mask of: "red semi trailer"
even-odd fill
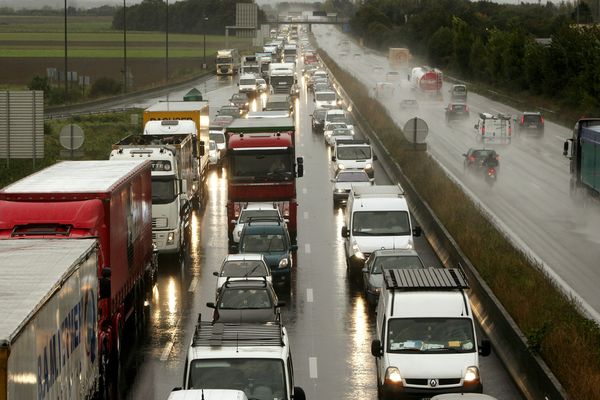
[[[152,221],[151,162],[138,160],[107,161],[70,161],[60,162],[22,179],[0,190],[0,239],[24,240],[34,238],[54,238],[63,240],[89,238],[96,238],[99,244],[97,277],[99,281],[98,318],[98,341],[102,372],[106,378],[107,366],[112,373],[116,372],[127,322],[135,322],[135,328],[139,328],[143,322],[145,301],[156,279],[157,260],[152,241]]]

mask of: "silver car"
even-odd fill
[[[263,255],[261,254],[245,253],[247,254],[230,254],[226,256],[222,263],[219,271],[213,272],[213,275],[217,277],[216,292],[218,293],[220,289],[227,281],[242,280],[248,278],[265,278],[267,281],[272,282],[271,272],[267,265]]]
[[[374,184],[374,180],[369,178],[369,177],[365,171],[361,169],[346,169],[344,170],[340,170],[336,175],[335,179],[330,180],[334,183],[333,190],[333,201],[334,207],[342,203],[346,203],[350,192],[353,186],[370,186]]]

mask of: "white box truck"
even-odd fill
[[[198,172],[192,137],[190,134],[153,135],[129,135],[113,146],[109,160],[150,159],[152,164],[152,238],[160,254],[170,254],[177,253],[183,250],[191,218],[193,204],[197,202],[197,189],[199,185]],[[150,121],[161,123],[171,123],[175,121]]]
[[[2,261],[2,276],[0,286],[0,400],[18,400],[25,399],[54,400],[63,399],[80,400],[93,398],[99,390],[100,381],[98,347],[98,315],[97,242],[93,239],[67,240],[61,239],[32,239],[28,240],[0,240],[0,257]]]

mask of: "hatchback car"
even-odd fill
[[[255,323],[276,322],[280,321],[280,308],[286,304],[279,301],[275,292],[270,282],[263,278],[253,278],[251,279],[228,281],[224,283],[217,295],[216,302],[207,302],[206,306],[213,309],[213,322],[246,323],[250,322]]]
[[[263,255],[271,272],[274,284],[283,284],[289,286],[291,281],[292,262],[292,252],[296,251],[299,246],[291,244],[290,236],[285,223],[281,222],[266,221],[258,219],[250,219],[245,225],[242,231],[238,248],[239,254],[252,253],[259,253]]]
[[[340,127],[338,128],[334,128],[331,133],[326,135],[325,139],[330,147],[335,147],[337,140],[354,140],[354,131],[346,127]]]
[[[233,242],[238,244],[245,223],[251,218],[272,219],[276,221],[284,221],[279,209],[272,204],[274,203],[250,202],[242,209],[237,220],[232,220],[231,223],[235,225],[233,231]]]
[[[425,267],[421,259],[415,250],[411,249],[380,249],[374,251],[367,259],[363,268],[363,280],[365,293],[369,304],[376,305],[383,283],[383,271],[389,269],[421,269]]]
[[[245,93],[234,93],[229,100],[230,104],[230,105],[235,106],[239,108],[244,111],[248,111],[250,103],[250,101],[247,94]]]
[[[531,132],[536,133],[539,135],[543,135],[544,131],[544,119],[540,112],[523,112],[517,122],[519,133]]]
[[[266,93],[268,87],[266,82],[265,79],[259,78],[256,79],[256,80],[259,93]]]
[[[370,186],[374,184],[374,180],[370,178],[364,170],[355,169],[357,170],[347,169],[349,170],[341,170],[336,174],[335,178],[330,181],[333,183],[333,203],[334,207],[340,204],[347,202],[349,194],[353,186]]]
[[[235,106],[222,106],[217,112],[218,116],[230,116],[234,118],[239,118],[242,112],[239,107]]]
[[[313,131],[319,133],[323,131],[324,125],[325,113],[326,115],[327,110],[323,109],[315,109],[311,115],[312,127]]]
[[[456,120],[463,120],[469,118],[469,109],[467,105],[463,103],[450,103],[445,109],[445,114],[446,122],[450,122]]]
[[[464,158],[464,169],[474,170],[478,170],[484,167],[484,161],[489,158],[494,158],[499,161],[499,156],[495,150],[491,149],[480,149],[470,148],[467,152],[463,154]]]
[[[226,256],[222,263],[219,271],[212,272],[217,278],[216,291],[217,293],[226,281],[243,280],[247,278],[265,278],[267,281],[272,282],[271,274],[263,255],[249,253],[247,254],[230,254]]]

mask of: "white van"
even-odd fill
[[[288,333],[279,323],[251,323],[231,324],[204,322],[199,319],[188,352],[184,370],[184,389],[230,389],[243,391],[249,399],[305,400],[306,396],[302,388],[294,386],[293,368]]]
[[[348,266],[354,271],[362,270],[365,261],[372,251],[379,249],[414,249],[413,236],[419,236],[421,232],[420,227],[412,225],[409,211],[403,189],[398,185],[376,185],[367,187],[363,186],[358,187],[353,186],[349,196],[341,234],[344,239],[345,252]]]
[[[240,76],[238,85],[240,93],[246,93],[250,96],[255,96],[258,92],[257,79],[255,75],[251,74],[245,74]]]
[[[481,393],[483,389],[479,373],[478,355],[487,356],[491,350],[490,342],[484,339],[478,347],[473,316],[466,290],[468,286],[466,279],[460,269],[431,268],[427,269],[392,269],[384,271],[384,283],[377,308],[376,337],[372,342],[371,351],[376,361],[378,392],[381,398],[430,398],[435,395],[445,393]]]
[[[374,178],[374,162],[377,158],[372,149],[368,141],[364,140],[337,140],[331,160],[334,162],[334,169],[336,173],[340,170],[347,169],[361,169],[365,171],[370,178]]]

